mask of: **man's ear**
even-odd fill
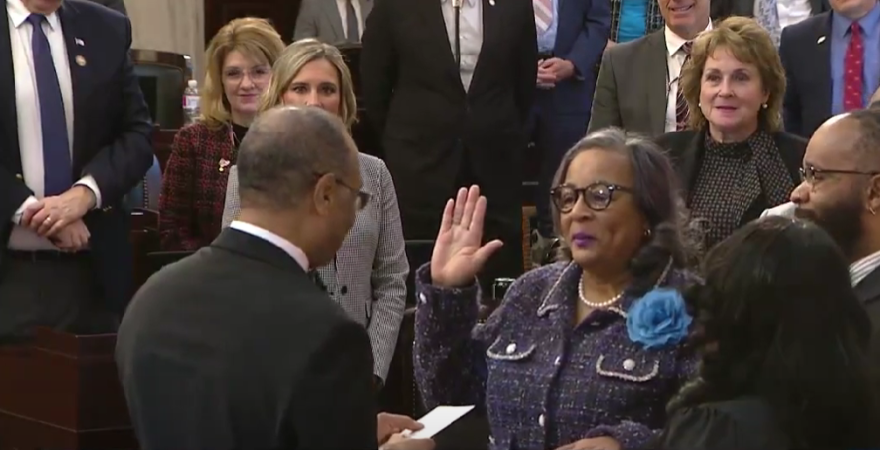
[[[334,196],[334,192],[337,187],[335,176],[331,172],[318,178],[315,184],[312,196],[312,200],[315,210],[320,215],[327,215],[330,211]]]
[[[880,175],[873,175],[869,180],[865,192],[865,203],[868,210],[874,215],[878,212],[880,212]]]

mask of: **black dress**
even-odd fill
[[[777,425],[770,408],[762,399],[751,397],[742,399],[712,403],[680,409],[672,415],[657,440],[646,448],[669,450],[786,450],[791,448],[788,437]]]

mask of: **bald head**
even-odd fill
[[[277,107],[262,113],[252,125],[241,144],[237,162],[242,208],[266,207],[283,209],[295,206],[302,197],[309,193],[317,177],[329,173],[343,176],[356,169],[356,148],[345,127],[338,117],[318,108]]]
[[[871,108],[835,116],[827,120],[814,134],[810,140],[810,147],[821,146],[835,152],[837,157],[851,164],[859,170],[874,171],[880,169],[880,109]]]

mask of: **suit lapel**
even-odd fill
[[[58,12],[62,27],[69,63],[74,106],[73,155],[74,161],[78,161],[78,153],[83,149],[82,140],[85,136],[86,112],[84,108],[84,96],[86,92],[86,88],[88,65],[88,59],[84,54],[86,40],[81,38],[84,25],[77,21],[75,5],[69,2],[64,2]]]
[[[429,36],[436,36],[436,44],[440,46],[438,57],[444,60],[440,63],[445,69],[446,74],[450,77],[464,90],[458,68],[455,61],[454,50],[450,44],[442,9],[442,2],[435,0],[409,0],[415,2],[421,2],[421,7],[418,9],[426,29],[429,30]]]
[[[819,63],[815,65],[815,72],[814,76],[818,77],[820,89],[817,95],[817,101],[819,105],[819,110],[823,114],[830,115],[832,110],[832,87],[830,53],[831,43],[830,26],[831,14],[828,14],[827,20],[818,21],[815,30],[815,36],[808,44],[815,47],[814,52],[811,52]],[[805,64],[809,65],[809,61]]]
[[[681,186],[684,201],[689,205],[691,192],[695,183],[703,154],[705,134],[701,131],[687,132],[690,137],[682,152],[677,157],[678,162],[675,166],[677,170]]]
[[[486,69],[481,69],[483,61],[487,59],[483,57],[483,52],[487,49],[495,48],[495,40],[498,39],[500,12],[500,8],[488,0],[463,0],[464,2],[473,1],[477,1],[482,2],[482,37],[482,45],[471,82],[471,90],[482,73]]]
[[[326,0],[319,3],[323,6],[323,12],[326,16],[338,41],[343,42],[347,39],[344,31],[344,27],[338,8],[336,0]],[[363,12],[362,10],[362,16],[366,17]]]
[[[7,10],[3,8],[0,18],[0,99],[4,99],[0,104],[0,125],[6,140],[0,143],[0,148],[9,153],[3,158],[7,161],[18,161],[17,167],[6,167],[16,172],[20,172],[20,155],[17,124],[17,112],[15,100],[15,86],[14,71],[10,38],[9,21]]]
[[[667,96],[668,91],[667,86],[668,71],[667,66],[667,53],[663,29],[654,33],[649,39],[642,83],[646,90],[646,102],[650,124],[650,128],[653,135],[658,136],[665,131]]]
[[[856,295],[863,304],[869,304],[880,300],[880,268],[876,268],[858,283],[854,288]]]
[[[373,4],[373,0],[360,0],[359,3],[360,5],[362,21],[365,23],[367,18],[372,10]]]

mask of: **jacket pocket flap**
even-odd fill
[[[647,382],[658,376],[660,367],[659,359],[645,355],[631,356],[603,355],[598,356],[595,366],[596,373],[601,376],[605,377],[616,378],[621,380],[639,383]]]
[[[518,343],[513,339],[503,339],[500,337],[487,349],[486,354],[490,359],[502,361],[520,361],[529,357],[536,350],[536,344],[530,344]]]

